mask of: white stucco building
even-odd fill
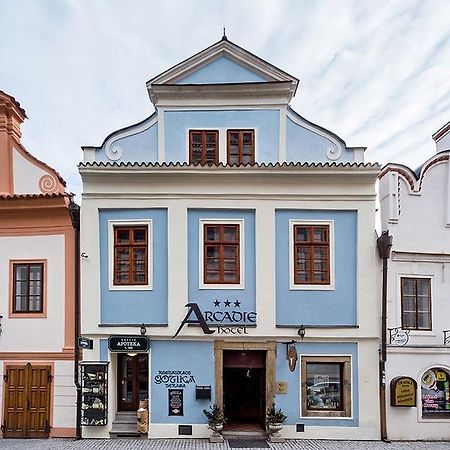
[[[382,230],[388,230],[393,237],[393,245],[388,274],[388,336],[386,381],[388,386],[387,397],[387,430],[389,439],[450,439],[450,158],[450,122],[433,135],[438,152],[415,171],[398,164],[388,164],[380,174],[380,194]],[[390,405],[389,383],[397,377],[408,377],[417,383],[417,405],[400,407]]]

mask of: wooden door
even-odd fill
[[[7,366],[5,377],[5,389],[4,412],[3,437],[8,438],[41,438],[48,437],[49,429],[51,366],[34,366],[28,364],[25,366]]]
[[[143,400],[148,399],[148,354],[138,354],[134,356],[130,356],[126,354],[118,354],[118,410],[121,411],[136,411],[139,406],[139,400]]]

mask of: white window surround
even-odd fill
[[[198,131],[202,130],[209,131],[218,131],[219,135],[218,150],[219,148],[218,162],[227,165],[227,130],[254,130],[254,151],[255,163],[259,162],[258,161],[258,128],[252,127],[246,127],[242,126],[240,127],[196,127],[186,128],[185,138],[186,146],[186,162],[190,163],[189,162],[190,158],[189,137],[189,131]]]
[[[334,228],[334,220],[323,220],[301,219],[290,219],[289,222],[289,286],[290,290],[335,290],[335,273]],[[294,284],[294,270],[295,266],[294,261],[295,256],[294,253],[294,246],[293,231],[295,225],[329,225],[329,237],[330,259],[330,283],[326,285],[322,284]]]
[[[433,299],[434,291],[434,274],[417,274],[409,272],[397,272],[397,285],[398,299],[397,303],[398,307],[397,322],[397,327],[400,328],[402,327],[402,308],[401,285],[401,278],[424,279],[429,279],[430,281],[431,312],[431,330],[414,330],[404,329],[408,331],[410,336],[420,336],[435,337],[436,335],[434,331],[434,303]]]
[[[152,225],[152,219],[146,219],[144,220],[109,220],[108,223],[108,282],[110,291],[116,290],[121,291],[130,291],[153,290],[153,248]],[[147,228],[147,253],[148,259],[147,263],[148,269],[148,278],[147,276],[148,283],[144,285],[114,285],[114,226],[141,226],[146,224]]]
[[[244,289],[244,268],[245,262],[244,247],[244,219],[209,219],[203,218],[199,220],[199,289],[223,289],[227,290],[232,289]],[[208,224],[227,225],[239,225],[239,252],[240,282],[239,284],[205,284],[204,281],[204,232],[203,234],[204,225],[210,225]]]
[[[300,364],[299,377],[300,394],[299,411],[299,416],[301,419],[326,420],[353,420],[354,403],[353,392],[353,361],[352,354],[304,354],[302,353],[297,364]],[[301,358],[319,358],[323,357],[330,358],[335,358],[337,363],[344,362],[342,361],[345,357],[350,359],[350,392],[351,412],[350,416],[336,416],[332,417],[322,416],[314,416],[303,415],[302,410],[302,390],[303,382],[307,382],[302,380]]]

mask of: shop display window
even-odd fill
[[[422,416],[425,418],[446,418],[450,419],[450,375],[448,371],[441,368],[431,368],[423,373],[421,380],[421,388]]]
[[[351,417],[351,373],[350,366],[351,362],[350,357],[312,356],[308,357],[306,356],[302,358],[301,382],[302,388],[302,416],[325,417],[333,416],[342,417]]]

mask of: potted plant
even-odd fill
[[[210,408],[210,411],[203,409],[203,413],[207,418],[208,423],[208,427],[213,431],[213,435],[210,439],[210,442],[223,442],[223,438],[221,434],[223,429],[223,425],[226,421],[222,410],[217,404],[213,404]]]
[[[285,421],[287,417],[283,412],[281,408],[277,410],[275,407],[275,403],[273,403],[271,407],[267,409],[266,416],[266,420],[267,430],[269,434],[270,440],[272,442],[283,442],[283,439],[279,436],[279,432],[282,428]]]

